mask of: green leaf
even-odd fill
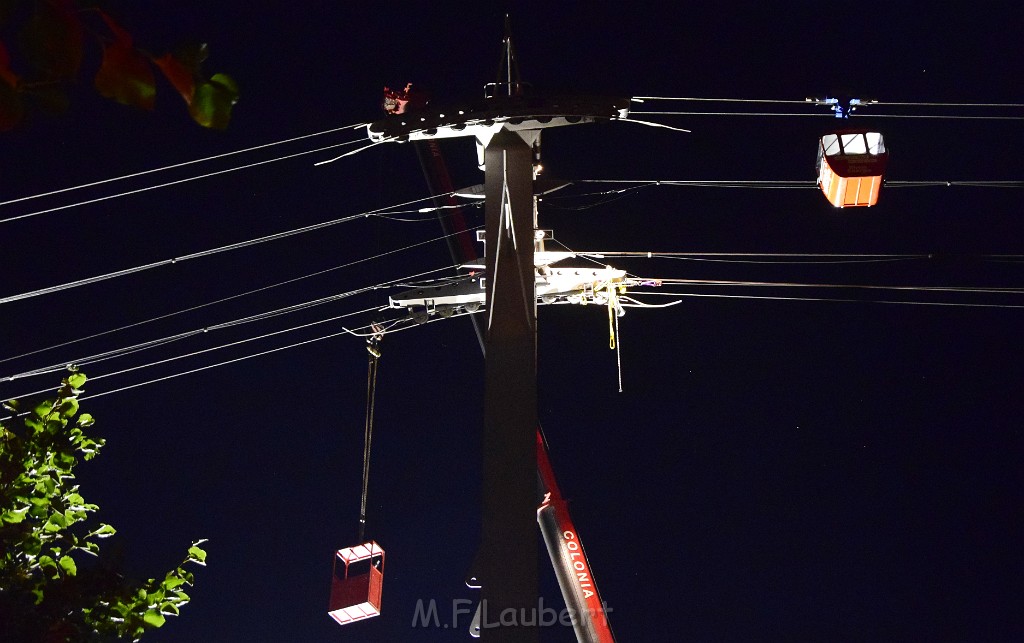
[[[46,498],[37,499],[33,498],[31,501],[31,506],[29,512],[29,516],[38,520],[45,520],[50,514],[52,509],[50,500]],[[43,502],[38,502],[40,500]]]
[[[91,584],[72,580],[78,574],[76,550],[95,555],[100,550],[97,541],[117,532],[110,524],[89,521],[89,513],[97,510],[96,505],[86,503],[71,473],[79,452],[101,445],[103,441],[88,439],[79,425],[93,421],[88,414],[77,415],[78,405],[73,385],[81,386],[84,380],[73,373],[51,401],[35,405],[34,430],[21,429],[30,425],[29,417],[6,423],[0,430],[0,554],[0,596],[10,588],[29,603],[33,598],[43,611],[65,614],[69,595],[76,618],[91,632],[123,638],[138,637],[165,623],[165,616],[175,616],[190,597],[180,589],[194,578],[180,566],[167,572],[162,582],[150,580],[140,585],[125,580],[117,570],[99,571],[103,594],[93,597]],[[192,542],[185,562],[205,563],[206,553],[201,540]],[[73,425],[66,415],[76,414],[80,423]],[[72,0],[39,0],[60,3]],[[10,426],[21,430],[16,435]],[[84,520],[82,528],[74,525]]]
[[[232,109],[238,99],[239,95],[237,86],[233,79],[224,74],[215,74],[210,80],[197,86],[189,110],[194,120],[202,126],[214,129],[224,129],[229,125]]]
[[[84,428],[88,427],[93,425],[95,421],[92,415],[87,413],[83,413],[79,415],[77,422],[77,426]]]
[[[37,536],[30,536],[24,541],[23,548],[24,554],[30,557],[34,557],[39,555],[42,549],[42,544],[40,540]]]
[[[23,522],[30,508],[26,506],[22,508],[9,510],[0,515],[0,524],[4,523],[17,524]]]
[[[166,614],[177,616],[180,614],[179,608],[174,603],[170,602],[164,602],[160,607],[161,613]]]
[[[39,480],[35,487],[37,493],[46,496],[51,496],[55,494],[56,490],[56,483],[51,476],[46,476]]]
[[[75,576],[77,572],[77,567],[75,561],[70,556],[66,555],[61,557],[59,563],[66,575],[71,576]]]
[[[169,575],[161,584],[165,590],[173,590],[182,585],[186,583],[185,579],[173,575]]]
[[[79,401],[75,398],[66,398],[60,406],[60,414],[65,417],[72,417],[78,412],[79,406]]]
[[[194,545],[188,549],[189,560],[201,565],[205,565],[206,555],[207,555],[206,551]]]
[[[176,598],[177,603],[184,605],[191,601],[190,596],[185,592],[181,590],[175,590]]]
[[[166,620],[159,610],[147,610],[143,617],[146,624],[154,628],[158,628],[164,625]]]
[[[166,591],[160,586],[151,586],[148,592],[147,601],[148,604],[153,605],[161,603],[166,600]]]
[[[75,389],[81,389],[87,380],[87,376],[83,373],[79,372],[76,372],[68,376],[67,381],[68,385]]]
[[[49,531],[55,532],[66,528],[67,522],[63,514],[59,513],[54,513],[49,518],[46,525],[43,528]]]
[[[112,526],[108,524],[101,524],[100,528],[95,531],[91,534],[99,538],[106,538],[111,536],[116,533],[116,529]]]
[[[38,404],[33,410],[33,412],[37,417],[41,418],[45,418],[50,413],[52,409],[54,404],[52,400],[44,400]]]

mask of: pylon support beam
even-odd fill
[[[517,133],[501,129],[491,136],[485,150],[485,220],[488,243],[486,297],[487,302],[483,455],[482,555],[480,559],[482,638],[491,641],[537,641],[536,616],[538,609],[538,545],[536,531],[536,505],[537,349],[535,292],[532,147]]]

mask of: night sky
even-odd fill
[[[830,289],[663,286],[663,292],[736,297],[646,297],[671,309],[630,311],[621,321],[623,390],[620,394],[603,307],[546,306],[539,309],[539,411],[554,462],[619,640],[1019,640],[1024,634],[1022,423],[1024,370],[1021,308],[916,305],[925,302],[1023,305],[1018,294]],[[86,68],[65,116],[36,115],[21,130],[0,135],[0,200],[13,199],[379,119],[382,86],[415,82],[441,103],[477,96],[496,73],[505,11],[510,10],[523,78],[538,87],[638,96],[799,100],[841,91],[890,102],[1021,103],[1023,15],[914,3],[683,3],[668,11],[631,3],[574,10],[551,3],[448,5],[396,2],[356,8],[325,2],[159,2],[111,2],[111,11],[145,48],[158,54],[189,38],[210,44],[206,71],[232,74],[242,93],[227,131],[207,131],[193,124],[171,86],[159,84],[156,111],[139,113],[95,96]],[[197,571],[192,603],[147,641],[467,641],[465,615],[455,629],[411,629],[416,602],[435,600],[445,622],[453,600],[476,598],[463,582],[479,542],[483,361],[468,319],[453,319],[385,337],[378,384],[368,533],[387,549],[382,617],[341,628],[326,615],[333,549],[356,543],[367,362],[363,340],[344,335],[84,401],[107,445],[100,457],[78,468],[83,494],[120,533],[102,544],[136,577],[158,576],[181,560],[192,539],[208,538],[209,565]],[[543,135],[545,174],[561,179],[805,181],[806,190],[650,186],[610,199],[582,194],[626,186],[578,184],[542,201],[539,223],[571,250],[925,255],[913,260],[864,263],[728,263],[674,259],[607,259],[607,263],[645,277],[875,285],[1022,288],[1024,227],[1017,188],[884,186],[877,207],[836,210],[813,188],[816,138],[840,124],[819,107],[820,117],[643,116],[693,133],[616,122],[550,130]],[[413,147],[393,143],[315,168],[351,145],[0,224],[0,298],[429,197]],[[0,306],[0,360],[316,273],[322,274],[52,350],[0,362],[4,377],[450,266],[443,240],[338,270],[334,267],[440,237],[434,214],[411,213],[356,221]],[[1020,181],[1021,120],[876,118],[870,114],[1023,116],[1017,109],[864,107],[848,124],[882,130],[891,151],[890,181]],[[127,373],[116,371],[386,304],[397,289],[379,289],[271,319],[217,330],[84,367],[87,397],[368,324],[369,312]],[[352,129],[0,208],[2,219],[364,138],[365,129]],[[636,110],[813,112],[804,105],[644,102]],[[442,143],[456,186],[482,183],[471,140]],[[57,386],[61,374],[0,382],[4,398]],[[557,585],[544,556],[542,594],[560,609]],[[544,641],[574,641],[571,628],[545,630]],[[467,210],[471,226],[482,224],[482,209]],[[798,301],[749,296],[856,300]]]

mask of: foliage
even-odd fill
[[[157,89],[154,68],[159,69],[184,100],[193,119],[203,127],[226,129],[239,92],[235,82],[225,74],[204,75],[201,68],[206,56],[206,45],[186,47],[157,57],[137,47],[131,34],[104,11],[95,7],[84,8],[74,0],[0,0],[0,131],[14,129],[23,119],[29,106],[35,105],[55,111],[64,109],[68,103],[62,87],[78,78],[87,42],[97,42],[102,50],[101,63],[92,82],[99,94],[120,103],[148,110],[154,109]]]
[[[0,421],[0,624],[0,639],[14,641],[80,641],[112,636],[137,640],[146,631],[164,625],[166,615],[176,615],[189,598],[184,588],[193,584],[193,575],[183,567],[190,563],[205,565],[206,552],[198,546],[204,541],[193,543],[184,561],[161,578],[133,584],[125,579],[110,563],[99,557],[99,540],[114,535],[115,529],[107,524],[87,524],[98,508],[83,499],[73,473],[79,454],[88,461],[97,455],[105,441],[85,433],[95,423],[91,415],[79,412],[78,399],[87,376],[75,371],[64,380],[54,399],[24,407],[15,400],[3,405],[14,415]]]

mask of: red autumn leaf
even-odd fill
[[[121,103],[150,110],[154,107],[156,90],[153,72],[147,60],[133,47],[131,35],[104,13],[99,12],[114,36],[114,41],[104,47],[102,62],[95,78],[95,87],[100,94]]]
[[[0,83],[0,131],[8,131],[14,128],[22,118],[24,110],[20,97],[14,90],[5,83]]]
[[[94,10],[97,12],[106,24],[115,38],[115,42],[129,47],[133,44],[131,35],[104,12],[98,9]]]
[[[9,69],[10,59],[8,51],[6,47],[2,41],[0,41],[0,79],[7,83],[12,88],[17,88],[18,77]]]
[[[160,68],[164,75],[180,94],[188,105],[191,105],[195,94],[195,80],[192,71],[185,66],[171,54],[168,53],[152,61]]]
[[[9,55],[4,44],[0,41],[0,82],[0,120],[0,131],[12,130],[21,119],[23,114],[23,107],[21,99],[16,90],[18,78],[9,68]]]

